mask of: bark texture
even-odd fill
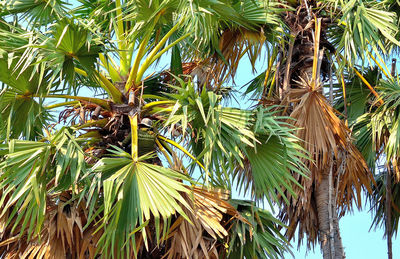
[[[319,184],[315,190],[316,196],[317,209],[319,230],[319,238],[324,259],[341,259],[345,258],[339,227],[335,201],[335,189],[331,187],[331,192],[329,190],[329,175],[323,174]],[[330,228],[330,223],[329,210],[333,211],[332,212],[332,216],[333,228],[331,232]],[[332,208],[329,208],[329,193],[331,193],[331,203]],[[331,244],[333,243],[334,251],[332,252]]]
[[[391,215],[391,208],[392,210],[391,201],[391,192],[392,194],[391,182],[392,178],[390,168],[386,174],[386,192],[385,196],[386,204],[385,203],[386,209],[386,218],[385,216],[387,242],[388,258],[388,259],[392,259],[393,258],[392,251],[392,231],[391,220],[392,222]]]

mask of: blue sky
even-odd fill
[[[341,234],[346,255],[346,258],[353,259],[376,259],[387,258],[387,249],[386,240],[383,239],[383,230],[381,229],[373,230],[369,231],[372,220],[371,214],[368,213],[368,206],[361,212],[356,211],[352,214],[345,215],[340,221],[340,226]],[[315,251],[310,251],[307,255],[306,246],[302,246],[299,251],[296,251],[296,247],[294,243],[294,247],[293,251],[296,259],[301,259],[305,258],[310,259],[318,259],[322,258],[319,246],[315,247]],[[393,258],[400,258],[400,245],[399,240],[393,238]],[[290,258],[289,254],[286,258]]]

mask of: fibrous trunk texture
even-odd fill
[[[341,259],[345,258],[344,253],[339,227],[335,201],[335,189],[329,185],[329,175],[323,174],[319,184],[316,188],[315,193],[316,198],[318,219],[319,231],[319,238],[324,259]],[[329,211],[333,212],[330,219]]]
[[[391,213],[391,207],[392,209],[391,202],[391,191],[392,193],[391,186],[391,178],[392,178],[390,169],[389,169],[386,175],[386,220],[386,225],[387,245],[388,255],[388,259],[392,259],[393,258],[392,253],[392,242]]]

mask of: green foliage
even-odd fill
[[[364,156],[366,157],[370,167],[374,168],[375,160],[377,154],[382,154],[382,150],[385,155],[385,159],[389,164],[397,160],[399,153],[400,136],[399,117],[399,97],[400,90],[398,80],[393,78],[391,79],[380,79],[378,82],[377,89],[384,103],[377,108],[371,107],[367,110],[365,110],[365,105],[358,110],[359,116],[354,124],[355,134],[357,138],[357,143]],[[365,99],[369,96],[364,94],[364,100],[360,101],[366,103],[371,99]],[[371,104],[375,103],[370,101]]]
[[[256,207],[251,201],[237,200],[230,200],[231,204],[234,205],[244,219],[250,223],[250,225],[239,220],[238,219],[231,230],[232,235],[229,245],[228,258],[232,259],[247,258],[282,258],[285,252],[289,252],[289,246],[288,242],[280,232],[280,229],[285,227],[281,222],[275,219],[271,213],[263,209]]]
[[[398,80],[392,79],[394,80],[381,80],[378,89],[384,101],[384,105],[380,106],[374,114],[371,120],[373,128],[373,139],[377,140],[384,135],[388,136],[388,140],[385,144],[385,153],[387,157],[387,161],[396,160],[400,153],[399,145],[400,143],[400,111],[399,113],[400,101],[399,99],[400,95],[400,84]]]
[[[13,56],[5,53],[0,54],[0,80],[7,85],[0,89],[0,117],[2,121],[8,123],[2,123],[0,127],[0,141],[10,138],[16,138],[23,137],[31,140],[35,139],[42,134],[42,129],[50,122],[52,118],[47,110],[43,106],[43,98],[32,99],[29,95],[47,92],[48,86],[52,84],[49,70],[43,72],[39,74],[31,66],[23,71],[16,66],[17,62],[13,60]],[[8,69],[15,66],[15,70]]]
[[[277,111],[273,111],[273,107],[268,109],[260,108],[253,110],[243,110],[224,107],[220,105],[222,97],[213,92],[204,90],[200,93],[196,92],[191,81],[186,84],[178,78],[182,87],[174,87],[177,93],[168,95],[177,101],[166,124],[175,127],[180,127],[183,133],[189,136],[188,142],[194,154],[211,173],[211,181],[226,188],[231,186],[230,182],[235,178],[238,185],[238,189],[242,189],[246,192],[250,191],[253,196],[258,199],[266,198],[270,204],[279,201],[275,191],[285,197],[283,190],[288,190],[289,193],[294,194],[290,185],[297,183],[290,173],[294,172],[303,175],[307,170],[302,161],[306,156],[288,123],[282,122],[288,118],[277,115]]]
[[[88,207],[94,207],[98,200],[98,195],[103,192],[104,198],[100,197],[102,204],[98,211],[88,213],[98,215],[101,211],[104,215],[99,229],[104,228],[105,232],[100,240],[100,251],[108,255],[116,245],[122,252],[127,243],[132,242],[135,244],[135,236],[133,235],[138,225],[141,226],[152,219],[157,222],[156,229],[157,233],[160,233],[159,224],[161,218],[166,225],[169,218],[177,213],[186,217],[182,207],[190,208],[187,202],[183,199],[182,194],[190,191],[182,184],[182,180],[190,180],[185,175],[167,168],[150,164],[142,161],[150,158],[151,155],[146,155],[139,158],[139,162],[133,161],[131,155],[120,150],[110,151],[115,155],[103,158],[94,165],[91,173],[87,176],[91,184],[87,192],[91,194],[88,198],[89,202]],[[130,249],[128,245],[126,252],[130,253]],[[146,233],[142,232],[145,239]]]
[[[355,65],[355,61],[360,59],[364,60],[367,46],[371,46],[374,51],[379,50],[386,54],[385,42],[390,42],[398,46],[400,45],[399,41],[394,37],[399,30],[395,23],[396,21],[396,14],[392,12],[387,11],[383,8],[379,6],[379,2],[371,1],[365,1],[357,0],[342,2],[335,0],[329,0],[325,1],[335,9],[340,15],[336,22],[339,26],[329,31],[334,43],[337,43],[337,51],[343,53],[345,58],[351,65]]]
[[[8,1],[2,1],[1,5],[2,9],[1,8],[0,16],[11,14],[21,14],[21,19],[27,19],[30,25],[35,26],[39,26],[48,24],[54,21],[62,18],[66,13],[66,8],[67,2],[60,0],[12,0]]]
[[[20,73],[26,73],[27,77],[31,73],[35,73],[34,78],[40,82],[50,81],[46,91],[55,86],[51,84],[57,79],[67,82],[75,88],[78,82],[75,79],[75,73],[74,68],[76,67],[85,69],[89,75],[93,74],[98,55],[102,50],[99,39],[96,35],[90,34],[88,28],[68,18],[64,18],[53,24],[50,30],[43,33],[35,31],[29,32],[9,25],[6,29],[0,31],[1,38],[0,39],[1,48],[9,52],[8,57],[8,62],[15,62],[14,65],[9,64],[8,68],[12,67]],[[20,78],[19,80],[37,87],[36,81],[25,80],[28,78]],[[51,70],[51,78],[49,78],[49,70]],[[34,91],[30,89],[32,93],[38,93],[38,91]],[[7,68],[4,72],[10,74]],[[9,43],[11,37],[12,44]]]
[[[386,222],[387,213],[386,202],[386,177],[387,171],[383,169],[380,173],[375,176],[376,183],[373,187],[373,193],[367,197],[370,203],[371,208],[371,212],[374,214],[370,229],[374,229],[381,228],[385,229],[385,234],[383,235],[387,237],[388,233]],[[390,231],[394,237],[396,236],[398,231],[400,216],[400,202],[399,197],[400,191],[398,182],[391,185],[391,209],[390,207],[391,214]],[[395,178],[393,178],[391,182],[395,182]]]
[[[281,131],[280,134],[273,133],[262,135],[257,139],[262,143],[257,144],[255,148],[246,148],[246,154],[249,164],[243,168],[238,168],[237,179],[240,187],[244,186],[244,191],[249,191],[252,184],[251,192],[254,197],[260,200],[266,198],[270,205],[279,200],[276,191],[288,202],[284,193],[284,189],[292,195],[296,196],[293,191],[291,184],[296,184],[301,187],[293,177],[291,173],[295,172],[301,175],[306,175],[307,170],[304,164],[302,163],[301,158],[306,156],[301,153],[301,146],[297,144],[299,141],[289,132]]]
[[[177,92],[168,96],[177,101],[166,123],[172,127],[180,127],[184,136],[194,134],[190,146],[193,152],[199,160],[203,162],[207,169],[211,172],[219,169],[221,164],[225,161],[232,163],[236,161],[240,163],[243,157],[238,146],[241,142],[253,147],[253,141],[256,141],[254,134],[250,129],[250,120],[251,112],[242,110],[223,107],[220,104],[222,96],[216,94],[205,89],[200,93],[196,92],[192,81],[186,83],[180,79],[179,80],[181,87],[173,87]],[[188,127],[189,123],[191,127]]]
[[[0,189],[2,189],[2,197],[0,201],[0,206],[2,215],[11,209],[11,212],[8,218],[8,224],[13,223],[13,231],[18,228],[19,235],[23,236],[25,228],[27,229],[28,240],[34,236],[39,234],[45,220],[46,206],[48,200],[48,196],[61,191],[70,189],[77,191],[79,180],[86,170],[86,166],[83,152],[79,145],[71,134],[68,129],[61,129],[58,133],[50,136],[42,142],[33,141],[11,140],[6,144],[0,145],[0,155],[2,158],[0,165]],[[49,190],[48,185],[54,186]]]
[[[268,106],[246,109],[228,107],[226,90],[236,89],[224,85],[229,74],[233,77],[240,59],[247,53],[253,68],[263,45],[271,49],[269,67],[247,86],[244,97],[273,101],[279,91],[282,68],[277,68],[277,63],[288,58],[279,53],[287,47],[287,35],[293,29],[287,14],[295,10],[295,1],[213,0],[180,1],[176,0],[79,0],[74,10],[65,0],[7,0],[0,3],[0,191],[0,236],[7,235],[7,248],[0,244],[0,258],[11,249],[21,254],[32,244],[40,244],[40,251],[47,251],[49,242],[44,233],[60,233],[61,226],[50,225],[64,216],[71,218],[69,207],[76,212],[78,230],[71,231],[71,240],[82,240],[89,234],[96,251],[80,247],[83,251],[72,253],[62,238],[62,247],[74,257],[102,255],[107,258],[145,257],[154,252],[174,254],[170,238],[171,224],[177,229],[187,223],[199,232],[199,247],[205,251],[209,249],[232,258],[280,258],[290,247],[279,231],[286,227],[266,211],[256,207],[253,203],[266,200],[271,206],[281,199],[288,203],[287,195],[296,196],[294,191],[302,188],[293,175],[307,179],[309,158],[284,112],[288,107]],[[393,1],[346,1],[326,0],[312,7],[333,20],[325,32],[336,50],[337,79],[345,66],[365,59],[366,50],[385,54],[387,46],[397,45],[396,6]],[[389,159],[397,158],[400,143],[399,84],[393,79],[382,79],[373,71],[367,71],[366,79],[379,83],[378,90],[385,104],[376,108],[371,96],[359,79],[346,78],[351,84],[346,96],[349,100],[348,118],[354,130],[357,144],[372,169],[381,147]],[[199,216],[199,208],[211,214],[215,200],[226,205],[218,207],[218,216],[209,221]],[[250,194],[253,201],[232,201],[233,209],[227,202],[235,190]],[[206,224],[218,224],[219,238],[214,237],[209,248],[205,242],[214,226]],[[194,189],[201,187],[206,201],[196,201]],[[214,85],[203,78],[220,77],[220,84]],[[379,135],[388,136],[387,146],[380,145]],[[54,124],[51,108],[59,115],[59,122]],[[166,60],[169,71],[156,66]],[[66,99],[49,105],[51,98]],[[338,107],[343,106],[339,90]]]
[[[346,81],[346,101],[347,103],[346,116],[350,126],[351,126],[356,145],[366,160],[368,167],[373,171],[375,171],[377,151],[375,150],[373,138],[372,139],[373,129],[371,123],[371,117],[374,110],[377,110],[374,106],[375,100],[372,94],[365,84],[355,75],[349,76]],[[376,68],[366,70],[363,74],[364,78],[369,82],[373,84],[375,83],[379,83],[380,74],[378,68]],[[345,114],[344,103],[344,98],[337,98],[336,108],[343,114]],[[335,91],[337,95],[341,95],[342,90],[340,85],[337,85],[337,91]]]

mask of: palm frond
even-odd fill
[[[223,107],[219,104],[221,97],[210,91],[203,90],[200,95],[195,91],[193,84],[189,81],[184,88],[173,87],[178,91],[170,96],[178,100],[166,124],[173,128],[177,128],[192,138],[189,143],[192,151],[211,174],[210,181],[215,181],[214,185],[223,182],[230,181],[229,175],[236,171],[233,175],[236,179],[240,188],[246,192],[251,190],[253,196],[258,199],[267,198],[270,203],[278,200],[274,190],[284,196],[282,189],[284,187],[291,191],[290,184],[296,184],[296,180],[291,176],[290,171],[294,171],[304,176],[306,169],[301,159],[305,157],[298,142],[288,124],[281,122],[286,118],[277,116],[275,112],[265,109],[258,109],[253,111],[236,109]],[[221,166],[227,168],[227,171],[221,170]]]
[[[396,14],[378,7],[379,3],[358,1],[351,1],[338,5],[338,1],[333,0],[329,1],[332,8],[337,8],[336,10],[339,14],[340,19],[338,29],[328,31],[333,42],[336,46],[337,51],[342,51],[345,57],[353,66],[355,61],[359,58],[364,60],[366,47],[370,44],[375,50],[379,50],[386,54],[387,49],[384,45],[386,41],[388,41],[396,45],[400,44],[398,40],[394,37],[398,32],[398,28],[396,24]]]
[[[0,155],[2,159],[0,166],[1,177],[0,178],[0,184],[2,191],[2,199],[0,200],[1,216],[6,215],[3,219],[1,235],[8,235],[1,247],[7,245],[8,241],[13,243],[16,236],[23,237],[21,242],[30,243],[41,235],[44,225],[48,224],[48,209],[57,201],[58,197],[57,192],[61,192],[67,190],[77,191],[79,183],[78,182],[81,173],[85,172],[86,168],[83,152],[73,136],[69,132],[67,129],[62,129],[57,134],[49,136],[49,138],[42,142],[12,140],[7,144],[0,145]],[[22,253],[24,249],[20,249],[16,247],[18,253]],[[47,194],[55,192],[55,196]],[[8,251],[3,248],[3,252]]]
[[[387,206],[386,197],[386,180],[385,180],[387,172],[386,170],[382,170],[380,173],[375,176],[376,185],[372,186],[373,192],[367,196],[371,206],[371,211],[374,215],[371,225],[370,229],[385,228],[385,234],[390,233],[397,235],[399,221],[400,217],[400,213],[399,188],[399,184],[392,173],[392,183],[391,190],[392,188],[391,197],[391,209],[390,207],[392,221],[390,223],[391,228],[390,232],[386,229],[387,225],[386,226],[387,211],[386,204]]]
[[[278,196],[283,198],[287,203],[286,195],[295,195],[292,188],[297,185],[295,189],[301,187],[292,175],[293,172],[299,177],[303,177],[308,178],[308,170],[303,162],[308,159],[305,151],[301,146],[301,142],[294,134],[294,130],[289,127],[289,125],[283,122],[287,117],[277,115],[277,111],[270,109],[257,109],[254,114],[256,119],[254,123],[254,129],[258,141],[253,147],[249,146],[244,150],[245,157],[244,162],[244,166],[236,166],[235,178],[238,182],[238,187],[246,192],[251,191],[252,196],[257,199],[266,198],[270,204],[279,201]],[[274,186],[273,190],[266,188],[268,186]],[[284,190],[288,191],[285,195]]]
[[[276,219],[268,211],[256,207],[252,202],[240,200],[231,200],[230,202],[238,211],[245,221],[238,218],[231,229],[232,234],[230,237],[228,254],[227,258],[280,258],[284,256],[284,253],[289,251],[289,243],[281,233],[280,229],[286,227],[280,221]]]
[[[370,183],[373,182],[373,177],[362,155],[352,142],[350,131],[344,123],[337,117],[337,113],[327,102],[326,98],[320,93],[319,89],[312,90],[306,88],[290,89],[285,104],[294,103],[294,107],[291,115],[293,125],[297,127],[297,136],[304,141],[302,144],[313,160],[304,162],[310,168],[311,174],[311,180],[303,177],[297,178],[304,190],[298,189],[296,192],[297,196],[290,197],[290,202],[280,214],[280,218],[285,222],[289,221],[290,225],[288,231],[289,240],[294,234],[299,224],[299,243],[306,232],[308,236],[308,245],[315,243],[318,237],[318,228],[315,222],[318,222],[317,207],[314,195],[322,178],[326,177],[330,167],[333,171],[333,179],[339,179],[334,185],[336,196],[336,205],[339,213],[343,215],[347,210],[351,210],[354,201],[357,207],[361,208],[361,191],[365,189],[371,192]]]
[[[77,201],[70,192],[63,192],[59,194],[46,197],[47,202],[45,220],[40,234],[28,240],[27,230],[19,234],[11,232],[12,228],[10,226],[0,230],[2,237],[2,241],[0,244],[0,254],[6,258],[17,258],[32,257],[40,259],[45,258],[68,258],[69,256],[80,257],[88,256],[93,259],[96,254],[96,245],[101,235],[101,231],[96,233],[93,225],[84,229],[87,222],[87,216],[85,206]],[[0,220],[3,225],[7,224],[9,212]],[[20,226],[16,228],[21,231]]]
[[[46,25],[56,20],[62,19],[66,14],[66,10],[67,2],[60,0],[41,1],[33,0],[26,0],[22,1],[16,0],[12,0],[10,1],[5,1],[2,5],[2,9],[0,14],[1,16],[13,14],[14,15],[20,14],[22,19],[27,19],[30,25],[39,26]]]
[[[227,202],[229,194],[221,190],[206,190],[198,187],[194,187],[193,194],[186,194],[185,198],[192,207],[192,212],[185,210],[190,222],[179,216],[175,222],[171,226],[167,241],[169,249],[165,254],[166,258],[180,258],[184,257],[193,258],[218,258],[224,248],[218,240],[227,238],[228,234],[228,230],[232,220],[241,220],[240,216],[233,206]]]
[[[137,253],[134,246],[126,245],[131,243],[135,244],[136,240],[134,233],[136,228],[153,219],[158,223],[161,218],[166,225],[167,219],[177,213],[188,219],[182,208],[191,209],[187,201],[183,198],[183,194],[188,192],[181,181],[189,179],[187,177],[175,171],[159,166],[139,161],[148,159],[149,155],[142,156],[138,162],[133,161],[131,155],[120,150],[115,151],[115,157],[103,158],[96,163],[93,168],[94,177],[89,193],[100,194],[104,189],[104,198],[102,198],[102,204],[93,215],[104,214],[99,229],[104,228],[104,233],[100,239],[99,244],[101,248],[99,252],[108,254],[117,246],[116,256],[130,255],[132,252]],[[93,208],[98,201],[96,195],[92,195],[87,199],[93,204],[88,206]],[[145,243],[147,244],[146,233],[144,230],[142,233]],[[156,228],[157,233],[160,233],[159,223]]]

